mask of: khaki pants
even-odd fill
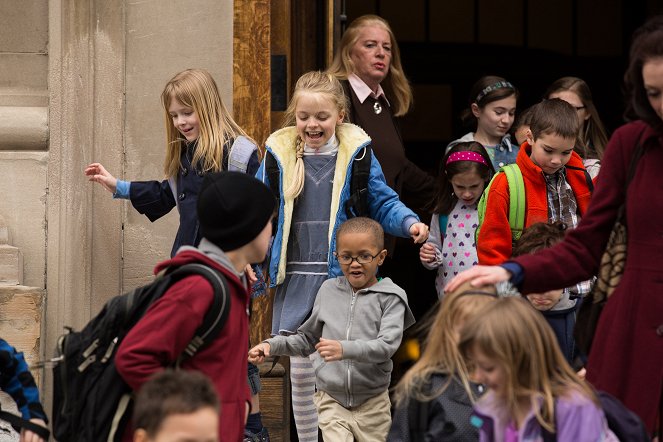
[[[329,395],[322,391],[316,391],[314,400],[318,413],[318,422],[325,442],[384,442],[391,426],[390,402],[388,390],[368,400],[361,405],[350,409],[345,408]]]

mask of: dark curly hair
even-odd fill
[[[520,238],[516,243],[513,250],[513,257],[534,253],[540,250],[548,248],[563,240],[568,226],[563,221],[556,221],[551,223],[544,223],[542,222],[533,224],[524,230]]]

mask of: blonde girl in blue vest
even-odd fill
[[[279,205],[276,228],[269,261],[270,287],[276,287],[271,334],[293,334],[311,312],[318,289],[325,280],[343,274],[333,253],[336,247],[336,230],[348,217],[345,206],[349,198],[353,163],[370,154],[370,172],[367,184],[367,215],[379,222],[388,234],[413,238],[415,242],[424,242],[428,235],[428,227],[420,222],[416,214],[402,204],[397,195],[386,183],[380,165],[370,149],[370,139],[360,127],[343,122],[347,112],[347,101],[341,84],[333,75],[319,72],[308,72],[298,80],[286,114],[286,126],[272,134],[266,142],[266,156],[256,176],[278,192]],[[309,358],[291,358],[291,373],[293,406],[299,441],[317,441],[318,426],[313,397],[316,379]],[[270,167],[265,163],[275,161],[279,173],[271,177],[279,183],[270,183]]]

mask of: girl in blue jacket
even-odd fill
[[[273,313],[272,334],[294,334],[311,311],[319,288],[324,280],[343,274],[333,254],[336,247],[336,230],[348,217],[346,203],[351,197],[351,182],[354,162],[363,161],[370,154],[370,168],[367,180],[366,199],[367,213],[360,214],[377,220],[388,234],[412,238],[418,243],[425,241],[428,235],[428,227],[419,221],[417,216],[400,202],[397,195],[386,183],[379,163],[370,150],[370,139],[362,129],[357,126],[343,122],[347,112],[347,103],[342,85],[333,75],[319,72],[308,72],[298,80],[286,114],[286,126],[272,134],[266,142],[266,158],[256,175],[277,192],[279,201],[277,224],[269,261],[270,286],[276,287]],[[293,357],[290,361],[294,415],[300,441],[317,441],[318,426],[313,401],[315,378],[310,359]]]

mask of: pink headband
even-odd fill
[[[455,162],[460,161],[470,161],[475,162],[489,166],[485,159],[481,154],[471,151],[463,151],[461,152],[455,152],[450,155],[447,160],[445,165]]]

